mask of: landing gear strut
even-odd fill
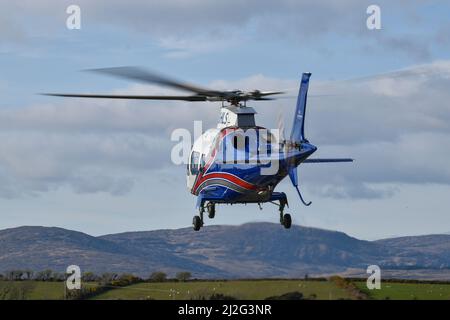
[[[280,202],[279,210],[280,214],[280,224],[284,226],[287,230],[288,229],[291,227],[292,222],[291,215],[289,214],[284,214],[284,209],[287,203],[287,200],[285,199],[281,199]]]

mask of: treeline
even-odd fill
[[[64,273],[55,272],[49,269],[37,272],[30,270],[22,270],[16,269],[18,270],[10,270],[0,273],[0,280],[19,281],[26,280],[49,281],[61,281],[65,280],[66,276]]]
[[[350,296],[357,300],[365,300],[369,298],[369,297],[366,293],[362,291],[352,282],[349,279],[338,276],[331,276],[328,280],[335,283],[337,287],[344,289],[348,292]]]
[[[189,272],[180,272],[176,273],[174,278],[169,278],[167,274],[163,272],[157,271],[152,273],[147,277],[141,277],[128,273],[112,273],[108,272],[100,274],[97,274],[93,272],[83,272],[81,278],[82,282],[88,282],[107,283],[117,285],[149,281],[155,282],[174,281],[186,281],[192,278],[192,274]],[[29,280],[40,281],[65,281],[67,277],[66,273],[58,272],[48,269],[36,272],[31,270],[18,270],[10,270],[0,273],[0,281],[25,281]]]

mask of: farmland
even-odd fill
[[[383,283],[380,290],[367,290],[365,282],[355,282],[356,286],[362,291],[368,294],[370,298],[375,299],[409,300],[450,300],[450,283],[445,284],[441,283],[409,283],[387,282]]]
[[[351,297],[345,289],[340,288],[333,283],[328,281],[283,280],[249,280],[247,281],[203,281],[199,282],[167,283],[141,283],[116,289],[110,290],[95,297],[97,299],[196,299],[207,298],[214,294],[221,294],[239,299],[264,299],[268,297],[277,296],[291,292],[301,292],[306,299],[350,299]]]
[[[237,299],[251,299],[260,300],[277,297],[287,294],[297,293],[296,298],[324,300],[351,299],[431,300],[450,300],[450,283],[402,282],[389,281],[383,282],[380,290],[368,290],[364,281],[346,281],[344,286],[341,281],[323,279],[319,280],[264,280],[195,281],[173,281],[169,280],[160,282],[145,281],[123,286],[113,286],[103,285],[103,289],[83,298],[101,300],[174,300],[207,299],[214,297],[225,297]],[[64,282],[58,281],[6,281],[0,281],[0,299],[26,300],[41,300],[46,299],[55,300],[64,299]],[[100,283],[90,282],[84,284],[84,288],[91,288],[100,287]]]

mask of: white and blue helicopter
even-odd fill
[[[193,218],[193,227],[197,232],[204,224],[204,214],[206,210],[210,219],[215,218],[215,204],[241,204],[254,203],[259,205],[269,202],[279,206],[280,223],[287,229],[291,227],[292,220],[290,214],[284,212],[288,202],[286,193],[275,191],[276,186],[288,175],[303,204],[308,206],[312,203],[304,201],[298,186],[297,167],[303,163],[352,162],[349,158],[310,159],[308,158],[318,149],[305,138],[304,128],[308,89],[311,73],[303,73],[299,90],[292,130],[289,139],[285,139],[278,130],[271,130],[255,125],[255,109],[246,105],[248,100],[274,100],[270,96],[283,93],[278,91],[264,92],[257,90],[247,92],[238,90],[228,91],[220,91],[203,88],[171,79],[136,67],[119,67],[92,70],[101,73],[164,86],[191,92],[191,95],[164,96],[150,95],[69,94],[47,93],[46,95],[66,97],[158,100],[203,101],[218,102],[222,103],[220,120],[217,127],[206,131],[194,142],[187,165],[187,185],[191,193],[197,197],[197,207],[200,213]]]

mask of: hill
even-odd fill
[[[171,274],[178,271],[190,271],[198,278],[229,278],[302,277],[306,274],[313,275],[343,273],[347,270],[361,270],[364,274],[366,266],[377,263],[381,268],[398,270],[424,269],[435,274],[448,274],[450,267],[450,235],[435,235],[387,239],[376,241],[364,241],[349,236],[341,232],[298,226],[294,226],[288,231],[276,224],[266,223],[250,223],[239,226],[209,226],[196,233],[190,228],[121,233],[95,237],[83,233],[60,228],[38,227],[23,227],[0,230],[0,271],[15,269],[25,269],[40,270],[48,268],[62,272],[71,264],[78,264],[83,271],[106,272],[129,272],[144,276],[154,271],[164,271]]]

